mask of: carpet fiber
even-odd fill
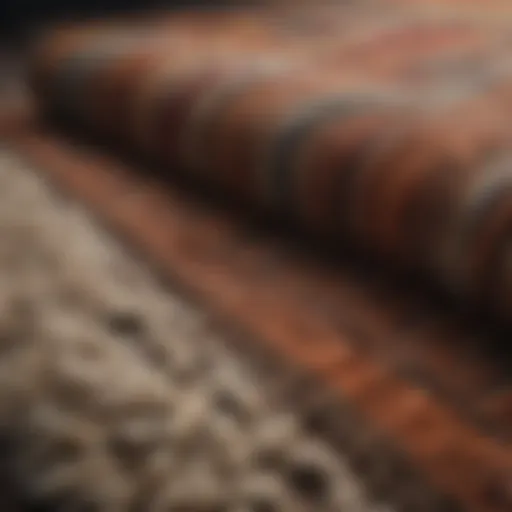
[[[512,268],[509,261],[510,191],[510,9],[505,2],[377,0],[294,6],[283,2],[270,7],[169,13],[64,26],[50,31],[35,47],[29,74],[40,117],[76,130],[96,148],[69,144],[32,120],[9,140],[34,160],[32,169],[76,194],[163,270],[243,327],[244,335],[203,327],[195,311],[156,315],[168,298],[156,283],[141,286],[129,280],[142,274],[117,245],[94,229],[85,215],[57,209],[49,221],[35,196],[16,215],[33,214],[34,257],[12,257],[29,281],[21,297],[45,290],[32,339],[25,352],[7,351],[1,400],[21,486],[37,501],[74,506],[90,499],[101,510],[363,510],[508,512],[512,508],[509,330],[512,299]],[[67,234],[42,260],[56,271],[48,281],[36,269],[41,247],[52,243],[54,222]],[[69,450],[86,454],[72,462],[59,452],[55,474],[53,450],[71,432],[83,432]],[[248,220],[254,215],[278,226],[278,236],[255,234]],[[84,347],[72,337],[78,309],[91,330]],[[186,198],[173,179],[201,186],[204,202]],[[82,290],[60,298],[59,275],[71,264],[68,279]],[[220,214],[206,206],[205,191],[235,208]],[[308,261],[311,246],[332,247],[329,262]],[[137,402],[136,428],[124,425],[123,403]],[[106,146],[129,159],[124,167],[99,156]],[[301,239],[293,251],[283,248],[285,227]],[[138,449],[139,433],[152,431],[152,450]],[[270,452],[266,454],[267,431],[282,433]],[[6,318],[16,321],[19,304],[10,298]],[[13,208],[17,191],[6,188],[5,208]],[[219,391],[217,383],[228,378],[231,391]],[[51,419],[55,403],[65,423]],[[271,345],[265,356],[249,347]],[[66,353],[76,365],[69,373]],[[39,185],[41,198],[51,190]],[[153,320],[162,334],[153,334]]]

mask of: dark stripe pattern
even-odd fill
[[[511,316],[510,265],[504,261],[512,217],[512,168],[507,167],[512,123],[512,73],[507,50],[511,40],[512,9],[502,2],[438,1],[426,9],[426,3],[385,0],[314,8],[281,5],[261,9],[164,15],[158,21],[145,20],[129,45],[134,21],[94,25],[94,37],[87,37],[87,28],[72,26],[46,36],[34,62],[35,87],[47,107],[63,110],[102,133],[109,132],[133,146],[148,148],[171,169],[186,168],[198,179],[210,181],[250,205],[273,212],[277,219],[293,220],[339,241],[349,233],[371,250],[421,272],[463,299],[479,300],[508,320]],[[123,99],[113,97],[101,109],[109,114],[90,116],[90,109],[102,101],[101,83],[116,83],[116,72],[125,84]],[[148,86],[153,72],[160,65],[169,71],[158,87]],[[258,72],[278,60],[282,69],[273,73]],[[181,55],[187,55],[197,68],[186,70]],[[501,163],[498,177],[492,170],[497,160]],[[137,127],[142,114],[145,129]]]

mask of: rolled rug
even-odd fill
[[[510,32],[504,27],[466,17],[464,9],[451,12],[392,8],[380,21],[353,8],[321,11],[344,18],[337,34],[334,21],[322,32],[318,15],[308,36],[300,37],[300,16],[281,10],[179,14],[145,26],[140,35],[126,36],[93,27],[58,33],[43,45],[34,69],[40,78],[34,82],[41,101],[89,125],[99,133],[107,134],[160,160],[170,169],[183,169],[195,179],[209,183],[249,206],[273,214],[278,221],[291,221],[338,242],[349,235],[370,252],[416,270],[437,281],[456,297],[481,301],[508,319],[509,273],[505,250],[508,231],[508,172],[506,164],[509,147],[510,83],[506,47]],[[351,17],[360,23],[361,31],[348,29]],[[286,15],[293,22],[285,28]]]

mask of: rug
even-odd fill
[[[257,426],[244,436],[230,431],[227,443],[246,445],[225,475],[210,466],[211,435],[203,446],[196,437],[183,460],[173,448],[168,456],[204,479],[189,485],[212,490],[208,503],[165,479],[174,474],[165,464],[157,484],[133,485],[124,472],[115,490],[99,482],[79,471],[77,480],[56,489],[35,483],[35,498],[54,493],[75,505],[90,495],[100,510],[155,510],[170,503],[171,510],[358,510],[362,509],[508,511],[511,506],[510,368],[508,356],[511,280],[508,252],[509,198],[509,9],[506,3],[367,1],[294,6],[283,2],[273,6],[150,14],[145,18],[105,20],[55,28],[35,46],[29,77],[40,116],[79,132],[72,145],[33,122],[10,140],[18,151],[31,156],[36,171],[74,193],[149,258],[151,263],[207,300],[209,307],[243,329],[227,342],[233,361],[248,361],[241,380],[256,382],[267,405],[276,401],[276,417],[285,410],[322,445],[322,454],[338,464],[332,481],[353,501],[343,502],[327,491],[314,499],[281,482],[289,468],[265,479],[285,492],[269,504],[243,502],[241,476],[253,468]],[[204,202],[184,198],[175,178],[199,186]],[[275,235],[256,235],[248,223],[253,216],[278,229]],[[144,336],[137,346],[157,366],[165,360]],[[219,214],[206,206],[206,196],[214,196],[235,209]],[[329,251],[329,263],[303,256],[314,246]],[[120,165],[99,156],[104,146],[131,163]],[[297,251],[282,248],[287,230],[299,237]],[[20,425],[25,425],[42,397],[26,403]],[[185,415],[193,395],[182,395],[175,408]],[[38,477],[29,466],[20,479],[29,488]],[[302,485],[315,487],[316,476],[306,470]],[[217,417],[209,408],[202,421],[214,425]],[[27,381],[27,395],[43,386]],[[387,275],[388,285],[382,286],[374,273]],[[15,422],[7,431],[27,435]],[[367,260],[358,270],[348,259]],[[7,380],[5,403],[14,395]],[[203,388],[200,401],[214,403]],[[172,437],[173,420],[162,428]],[[473,321],[482,313],[485,328]],[[155,450],[165,460],[166,449],[160,446]],[[272,471],[287,465],[273,460]],[[126,394],[137,396],[138,382]],[[132,333],[123,332],[123,348]],[[93,446],[105,446],[100,434]],[[295,445],[286,457],[301,453]],[[147,466],[137,459],[136,472]],[[103,428],[95,415],[92,427]],[[24,461],[23,449],[13,459]]]

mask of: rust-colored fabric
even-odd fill
[[[510,323],[512,319],[512,270],[509,237],[512,221],[512,171],[511,124],[512,58],[510,54],[512,8],[505,1],[449,0],[441,1],[372,0],[311,5],[272,1],[272,6],[212,13],[201,12],[166,14],[157,21],[145,20],[133,34],[133,23],[68,27],[43,39],[32,65],[33,86],[43,110],[56,113],[104,138],[112,139],[159,161],[169,173],[181,173],[223,192],[246,207],[296,225],[333,242],[354,243],[383,269],[402,266],[439,285],[461,303],[471,302]],[[471,333],[429,305],[407,303],[398,290],[384,292],[340,262],[338,271],[313,269],[272,247],[244,239],[229,220],[219,221],[212,212],[200,213],[173,193],[169,197],[132,174],[114,171],[102,160],[80,163],[80,156],[32,133],[19,146],[35,156],[55,180],[78,194],[155,260],[166,272],[179,274],[193,289],[301,368],[317,374],[371,424],[391,440],[395,451],[403,452],[429,483],[456,501],[424,505],[424,511],[510,512],[512,504],[510,493],[511,453],[510,378],[483,354],[495,337]],[[127,207],[118,191],[124,186],[136,198]],[[273,259],[282,261],[272,275],[267,264]],[[362,463],[361,474],[376,466]],[[422,510],[417,500],[410,511]]]
[[[512,32],[504,21],[511,15],[506,5],[490,2],[489,10],[474,2],[412,2],[366,2],[353,6],[341,5],[296,8],[286,7],[163,16],[158,22],[145,21],[134,34],[133,22],[63,28],[43,41],[34,63],[34,86],[45,107],[58,109],[101,134],[106,134],[159,158],[165,164],[209,181],[252,205],[292,219],[334,239],[343,239],[347,233],[376,253],[401,262],[443,284],[453,295],[478,300],[508,319],[511,293],[495,285],[512,281],[502,248],[510,222],[503,205],[508,203],[511,175],[506,169],[510,150],[510,94],[512,62],[506,49]],[[500,171],[487,172],[498,165]]]

